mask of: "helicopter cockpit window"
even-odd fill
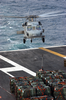
[[[37,25],[36,28],[37,30],[41,30],[41,26]]]
[[[27,31],[28,31],[32,30],[32,26],[27,26]]]

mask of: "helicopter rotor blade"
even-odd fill
[[[17,16],[8,16],[0,15],[1,18],[25,18],[27,17]]]
[[[38,15],[38,17],[44,17],[44,18],[56,16],[62,15],[66,15],[66,13],[64,13],[60,11],[55,11],[53,12],[46,13],[44,14]]]
[[[43,14],[39,15],[40,17],[45,15],[49,15],[61,12],[59,11],[52,11],[54,12],[50,12]]]
[[[25,17],[21,16],[8,16],[0,15],[1,18],[27,18],[27,19],[31,18],[35,18],[44,17],[44,18],[57,16],[62,15],[66,15],[66,12],[62,11],[54,11],[52,12],[51,12],[39,15],[35,15],[23,16]]]

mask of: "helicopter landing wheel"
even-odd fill
[[[45,38],[43,37],[42,36],[42,41],[45,42]]]
[[[23,41],[24,45],[26,41],[24,38]]]
[[[31,42],[32,44],[32,40],[31,38]]]

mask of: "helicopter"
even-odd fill
[[[44,33],[44,28],[43,30],[42,23],[40,21],[36,21],[36,18],[42,18],[42,17],[46,18],[51,17],[49,18],[57,16],[66,15],[66,13],[63,12],[65,11],[55,11],[51,12],[39,15],[31,15],[23,17],[21,16],[6,16],[0,15],[1,18],[5,17],[6,18],[26,18],[27,21],[26,22],[22,24],[22,27],[25,29],[22,31],[17,31],[17,34],[24,34],[23,40],[23,44],[24,43],[27,41],[25,40],[30,38],[31,39],[31,43],[32,43],[32,39],[35,38],[42,38],[42,41],[45,42],[45,37],[43,33]]]
[[[17,34],[24,34],[23,43],[25,43],[27,38],[30,38],[31,40],[31,44],[32,42],[33,37],[34,38],[38,38],[41,37],[43,42],[45,42],[45,36],[43,35],[44,31],[44,30],[40,21],[36,21],[37,16],[35,15],[29,15],[31,16],[26,16],[27,20],[26,22],[22,24],[22,26],[24,29],[24,31],[17,31]]]

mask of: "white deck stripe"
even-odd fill
[[[0,70],[11,77],[16,77],[12,75],[11,74],[4,70]]]
[[[36,73],[32,71],[27,68],[25,68],[25,67],[20,65],[13,61],[1,55],[0,54],[0,59],[4,60],[6,62],[16,67],[6,68],[0,68],[0,70],[6,73],[7,75],[7,72],[17,71],[21,71],[21,70],[33,76],[36,76]],[[8,75],[9,75],[9,74],[8,73]]]

